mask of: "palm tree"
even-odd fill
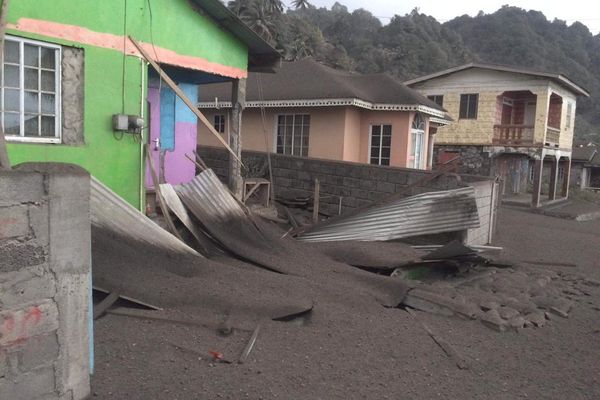
[[[275,24],[275,19],[283,13],[283,4],[281,0],[233,0],[228,2],[228,7],[258,34],[268,41],[274,40]]]
[[[310,3],[306,0],[293,0],[292,4],[295,8],[296,9],[307,9],[310,5]]]
[[[272,13],[268,11],[270,7],[265,1],[257,0],[250,2],[249,6],[243,9],[240,14],[240,18],[252,28],[257,33],[265,39],[269,41],[273,39],[275,27],[272,16]]]

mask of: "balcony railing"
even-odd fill
[[[557,144],[559,143],[560,135],[560,129],[548,126],[546,132],[546,138],[545,143]]]
[[[498,124],[500,125],[494,125],[494,132],[493,143],[497,145],[506,145],[510,146],[517,145],[529,145],[533,144],[534,132],[534,126],[528,125]]]

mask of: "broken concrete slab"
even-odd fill
[[[497,310],[495,309],[491,309],[481,315],[480,320],[484,325],[490,328],[500,332],[504,332],[507,328],[507,321],[501,318]]]
[[[525,319],[535,326],[538,327],[542,327],[545,325],[546,321],[546,317],[544,312],[542,311],[536,311],[525,315]]]

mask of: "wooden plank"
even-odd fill
[[[156,306],[128,296],[122,295],[118,296],[122,299],[135,304],[140,305],[149,309],[156,310],[162,310],[162,308]],[[103,288],[93,285],[93,290],[99,291],[103,293],[107,294],[111,293],[109,291]]]
[[[319,179],[315,179],[314,197],[313,208],[313,222],[317,224],[319,220],[318,215],[319,217],[320,196],[320,184]]]
[[[145,144],[145,150],[146,156],[150,170],[153,183],[156,194],[159,201],[159,204],[168,227],[172,234],[174,235],[182,241],[183,241],[172,220],[165,200],[161,193],[159,180],[157,176],[156,170],[151,156],[148,144]]]
[[[4,41],[6,30],[8,9],[9,5],[9,0],[3,0],[2,5],[0,11],[0,66],[4,65],[3,64],[4,56]],[[0,170],[10,170],[11,166],[7,151],[5,137],[3,130],[0,125]],[[0,82],[2,81],[3,73],[3,68],[0,68]]]
[[[108,314],[114,315],[161,322],[191,326],[218,330],[220,327],[218,324],[192,319],[174,318],[158,315],[154,311],[140,310],[120,307],[120,308],[106,310]],[[250,332],[250,330],[241,327],[231,326],[231,328],[236,330]]]
[[[207,169],[195,160],[191,158],[188,154],[185,154],[185,157],[192,162],[199,168],[200,172],[202,172]]]
[[[297,221],[291,212],[288,207],[284,206],[284,211],[290,223],[294,229],[298,228],[299,226],[298,222]]]
[[[243,201],[246,202],[256,191],[261,185],[261,183],[255,183],[250,190],[244,196],[244,197]],[[246,185],[246,183],[243,184]]]
[[[242,166],[243,164],[240,158],[231,148],[218,132],[215,129],[208,119],[200,112],[196,106],[167,74],[163,70],[142,47],[140,43],[130,36],[127,36],[141,54],[151,65],[165,82],[175,93],[189,108],[208,129],[219,141],[237,160]]]
[[[470,368],[466,358],[461,355],[452,345],[442,338],[436,334],[423,322],[419,320],[415,312],[409,308],[404,309],[412,316],[415,321],[419,322],[422,327],[433,340],[457,366],[460,369],[464,369],[466,370]]]
[[[255,343],[260,330],[260,323],[255,329],[251,337],[239,358],[238,362],[239,364],[243,364],[247,359],[254,346]]]
[[[563,262],[541,261],[533,260],[520,260],[516,262],[518,262],[532,265],[541,266],[562,267],[572,268],[576,268],[578,266],[577,265],[573,263]]]
[[[110,292],[107,297],[100,302],[97,306],[93,307],[93,319],[96,320],[101,316],[118,300],[120,296],[117,292]]]
[[[193,149],[193,153],[198,163],[205,169],[210,169],[200,156],[195,149],[194,151]]]

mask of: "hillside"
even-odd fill
[[[588,139],[600,142],[600,35],[594,36],[581,22],[568,25],[562,20],[549,21],[541,12],[524,10],[516,7],[505,6],[492,14],[479,13],[476,17],[462,16],[442,24],[432,17],[422,14],[416,9],[409,14],[392,18],[389,24],[384,25],[369,12],[362,9],[352,12],[337,2],[330,10],[300,3],[296,10],[278,13],[277,0],[235,0],[229,4],[243,19],[276,45],[291,60],[311,56],[334,67],[364,73],[387,72],[403,80],[472,61],[505,64],[563,73],[590,91],[591,98],[578,100],[576,135],[578,139]]]

